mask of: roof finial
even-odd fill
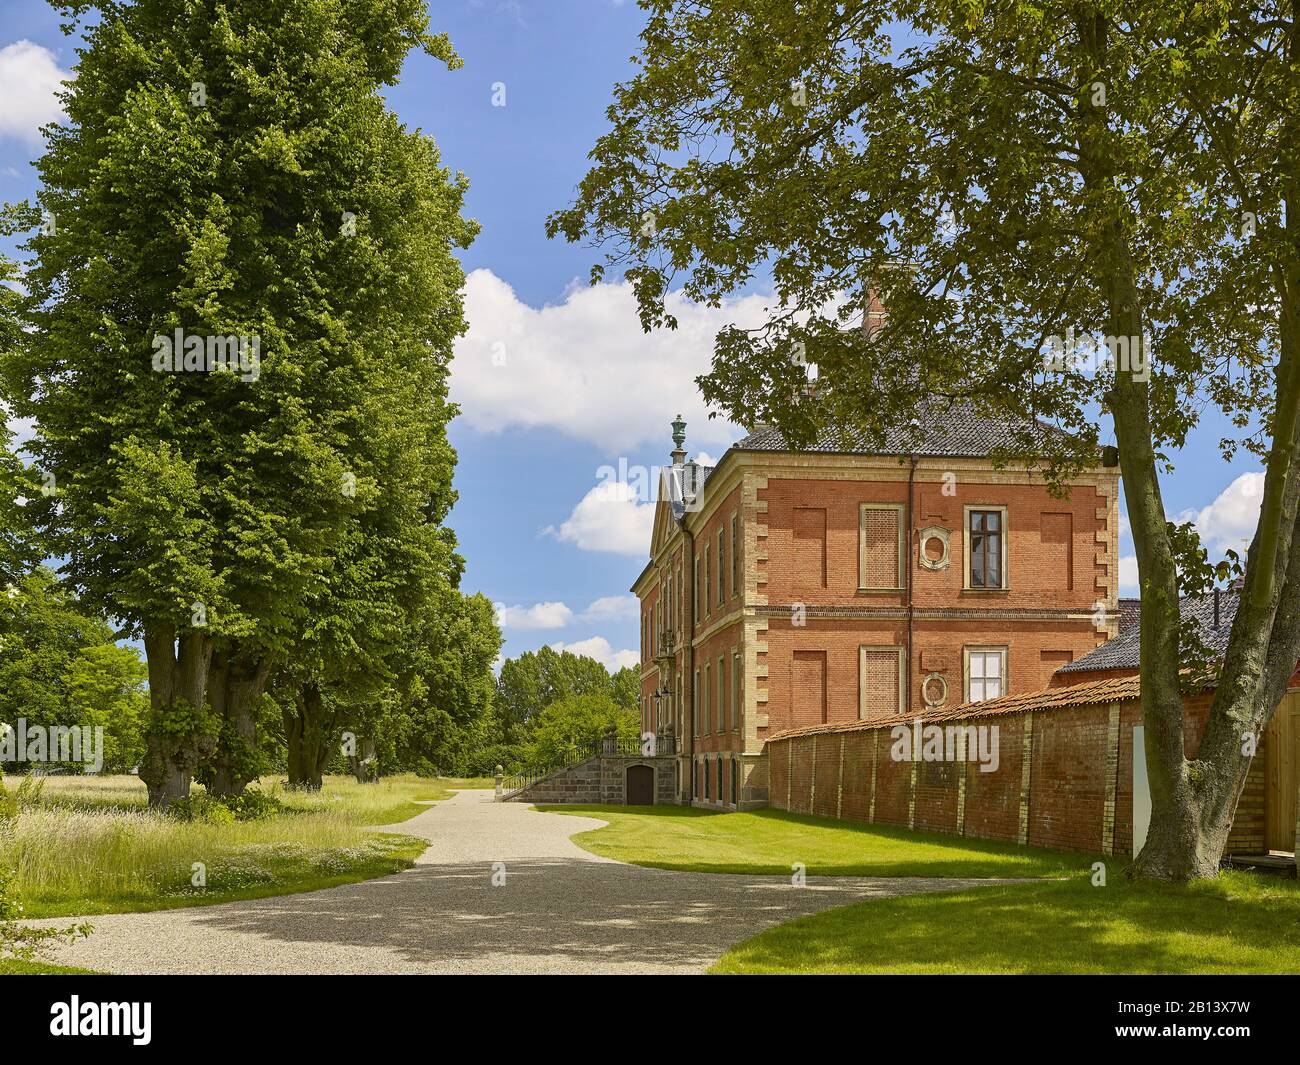
[[[675,446],[671,454],[674,466],[681,466],[685,460],[686,454],[684,448],[686,424],[679,413],[676,418],[671,424],[673,430],[672,439]]]

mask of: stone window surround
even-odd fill
[[[870,645],[864,644],[859,646],[859,720],[867,720],[865,675],[866,653],[886,651],[896,653],[898,661],[898,702],[897,713],[905,713],[905,691],[906,681],[905,648],[895,645]]]
[[[885,503],[865,502],[859,504],[859,572],[858,591],[863,592],[875,592],[898,593],[903,591],[906,565],[906,524],[904,519],[906,507],[903,503]],[[896,512],[897,516],[899,565],[896,585],[889,587],[876,587],[865,585],[866,513],[873,510],[878,511],[883,510]]]
[[[998,653],[1001,660],[1001,690],[1000,695],[1006,695],[1009,689],[1009,679],[1008,670],[1009,662],[1008,647],[1004,645],[970,645],[962,647],[963,671],[963,684],[964,702],[970,702],[974,701],[971,694],[970,656],[972,652],[977,653]]]
[[[979,594],[1001,594],[1009,590],[1008,556],[1009,535],[1008,506],[1001,504],[968,504],[963,506],[963,592]],[[1000,512],[1000,567],[1001,585],[997,587],[973,587],[971,580],[971,549],[970,516],[972,512],[990,512]]]

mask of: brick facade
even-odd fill
[[[724,810],[767,804],[771,790],[764,746],[770,737],[791,727],[862,719],[899,710],[879,705],[880,684],[889,685],[891,654],[902,659],[892,697],[916,710],[927,707],[926,695],[949,707],[967,701],[967,656],[974,648],[1005,655],[1002,692],[1028,692],[1049,685],[1054,671],[1118,632],[1118,471],[1099,468],[1080,478],[1068,500],[1055,499],[1031,472],[998,469],[980,457],[918,457],[914,465],[895,456],[752,450],[741,443],[725,454],[716,467],[693,477],[680,446],[661,484],[649,562],[632,589],[641,602],[642,726],[647,733],[673,729],[681,762],[679,800]],[[972,588],[967,559],[970,508],[996,508],[1004,523],[1005,578],[996,590]],[[921,783],[919,811],[923,821],[944,819],[926,780]],[[891,579],[894,564],[900,570],[891,590],[867,586]],[[704,479],[692,499],[679,486]],[[898,547],[891,555],[890,530],[897,529]]]

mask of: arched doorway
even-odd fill
[[[632,765],[627,767],[626,778],[625,800],[627,805],[654,805],[654,769],[647,765]]]

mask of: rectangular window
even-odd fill
[[[677,568],[677,592],[676,597],[677,619],[677,627],[680,631],[682,620],[681,614],[683,601],[683,573],[680,563]]]
[[[998,698],[1006,693],[1006,665],[1007,649],[1003,647],[965,648],[966,702],[976,702]]]
[[[680,737],[683,733],[681,716],[682,706],[682,680],[680,674],[675,679],[675,686],[674,707],[675,711],[674,730],[674,738]]]
[[[710,551],[708,542],[706,541],[703,558],[703,572],[702,599],[704,607],[704,611],[706,615],[710,612],[710,599],[709,595],[710,583],[709,579],[710,571]]]
[[[694,561],[693,598],[693,621],[697,625],[700,617],[700,598],[699,594],[700,584],[700,556],[696,555]]]
[[[698,738],[700,734],[700,673],[697,668],[694,675],[694,683],[692,691],[692,732],[694,736]]]
[[[720,607],[725,603],[725,576],[726,570],[724,558],[725,551],[724,530],[719,528],[717,536],[717,602]]]
[[[730,795],[730,801],[732,806],[737,806],[737,795],[738,791],[737,784],[737,780],[739,763],[737,759],[733,758],[731,762]]]
[[[737,650],[733,655],[732,685],[731,696],[731,727],[734,731],[739,729],[740,698],[742,685],[742,657]]]
[[[860,700],[859,715],[860,719],[891,717],[904,712],[904,652],[902,648],[890,646],[861,646],[860,651]]]
[[[717,659],[717,702],[716,706],[717,726],[717,732],[722,734],[726,729],[725,716],[726,712],[725,685],[725,660],[722,656]]]
[[[704,681],[701,694],[702,700],[701,713],[704,722],[703,731],[707,735],[711,730],[710,700],[711,690],[711,684],[710,665],[704,664]]]
[[[706,800],[712,800],[712,764],[707,758],[704,763],[704,773],[705,779],[704,796]]]
[[[859,588],[868,591],[898,591],[903,589],[905,549],[904,505],[865,503],[860,505],[860,565]]]
[[[967,588],[974,590],[1001,590],[1006,588],[1006,507],[966,507],[966,566]]]
[[[733,598],[739,594],[739,576],[738,563],[739,559],[738,540],[738,518],[733,516],[731,520],[731,590]]]

